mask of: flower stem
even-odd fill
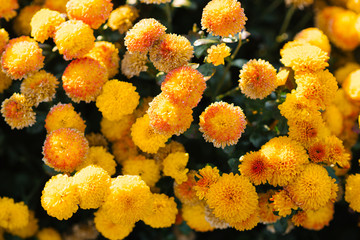
[[[280,32],[278,37],[283,38],[282,36],[286,31],[289,25],[293,15],[296,9],[296,8],[293,4],[288,10],[286,14],[285,18],[281,27]]]
[[[221,94],[215,98],[217,99],[215,100],[220,100],[227,96],[229,96],[238,91],[239,91],[239,86],[236,87],[228,91],[223,94]]]

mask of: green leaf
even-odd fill
[[[274,224],[275,231],[278,233],[283,234],[285,233],[288,226],[288,219],[286,218],[282,218],[280,219],[276,222]]]
[[[206,51],[211,45],[207,44],[208,45],[201,45],[194,48],[194,53],[197,58],[200,58]]]
[[[212,76],[215,72],[215,68],[216,69],[214,65],[209,63],[206,63],[199,66],[198,71],[206,77]]]

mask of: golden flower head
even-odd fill
[[[331,46],[328,38],[321,30],[317,28],[311,27],[312,28],[308,28],[304,29],[295,35],[294,40],[297,41],[302,41],[318,47],[329,54],[330,54],[331,50]]]
[[[17,14],[16,10],[19,8],[18,0],[9,0],[2,2],[2,3],[0,7],[0,18],[5,18],[6,21],[8,21],[12,18],[16,16]]]
[[[345,80],[348,76],[350,74],[355,71],[360,69],[360,65],[358,63],[350,61],[351,62],[346,62],[345,65],[341,66],[335,70],[334,75],[337,81],[341,86]]]
[[[219,171],[216,167],[206,166],[198,171],[198,175],[197,173],[196,176],[198,179],[195,186],[194,187],[195,192],[196,190],[196,194],[200,200],[205,199],[206,199],[206,195],[211,185],[216,183],[220,177]]]
[[[106,171],[110,176],[115,174],[116,170],[116,163],[112,154],[106,151],[106,149],[101,146],[94,146],[89,148],[89,151],[84,161],[81,165],[77,167],[77,171],[78,170],[82,169],[90,165],[94,165],[95,166],[100,167]]]
[[[147,53],[151,46],[162,37],[165,33],[166,27],[156,20],[152,18],[148,18],[141,20],[132,27],[126,34],[125,39],[124,37],[125,42],[124,43],[127,48],[128,52],[138,52]]]
[[[105,118],[102,118],[100,125],[102,134],[104,135],[107,140],[112,141],[110,142],[116,141],[121,139],[130,133],[130,130],[135,121],[135,117],[131,114],[123,116],[120,120],[115,121],[111,121]]]
[[[292,210],[296,210],[299,208],[298,207],[295,203],[290,197],[287,191],[282,189],[283,190],[278,191],[272,195],[269,199],[271,201],[271,205],[276,213],[281,217],[285,217],[291,214],[292,212]]]
[[[45,0],[44,3],[44,8],[47,8],[51,10],[57,11],[61,13],[66,13],[66,5],[68,1],[69,0]]]
[[[207,31],[214,35],[217,35],[223,37],[227,37],[230,35],[234,35],[241,32],[244,28],[245,23],[247,19],[244,13],[244,9],[241,7],[241,3],[235,0],[211,0],[203,9],[202,17],[201,21],[202,29],[207,29]]]
[[[249,152],[244,155],[240,157],[239,162],[240,160],[239,170],[241,174],[242,175],[248,178],[255,185],[265,184],[269,178],[270,179],[271,179],[273,172],[272,166],[269,161],[269,160],[266,155],[264,155],[261,151],[258,151],[254,152]]]
[[[162,161],[171,153],[180,152],[186,152],[184,145],[179,142],[175,141],[170,141],[165,147],[159,148],[159,149],[156,154],[153,155],[154,160],[161,165],[162,165]]]
[[[196,187],[196,182],[195,177],[196,173],[193,169],[186,174],[186,176],[187,176],[185,181],[180,184],[178,184],[175,180],[173,187],[175,196],[179,199],[182,204],[187,205],[192,205],[199,204],[200,200],[197,196],[196,194],[195,185]]]
[[[19,12],[19,13],[14,20],[13,24],[13,28],[17,36],[26,35],[30,35],[31,31],[31,27],[30,23],[32,18],[34,14],[41,9],[41,6],[37,5],[30,5],[23,7]]]
[[[345,199],[347,203],[348,201],[350,208],[351,208],[355,211],[360,212],[360,188],[358,187],[360,183],[360,174],[356,174],[352,175],[349,175],[349,176],[346,181],[345,190]]]
[[[186,168],[189,159],[189,155],[188,153],[180,152],[176,152],[174,153],[170,153],[163,161],[163,173],[165,176],[169,176],[175,179],[176,183],[179,184],[186,181],[188,177],[187,176],[187,172],[190,170]]]
[[[319,140],[307,146],[307,150],[309,155],[310,160],[315,163],[327,162],[329,158],[329,147],[326,142],[327,141]]]
[[[38,46],[37,42],[29,37],[25,36],[20,37],[11,39],[2,55],[1,60],[1,65],[4,72],[13,79],[20,79],[25,77],[29,74],[34,73],[43,67],[45,58],[42,54],[42,49]]]
[[[350,163],[351,159],[350,155],[346,150],[344,146],[343,141],[337,137],[333,135],[332,135],[326,138],[326,144],[328,145],[329,149],[329,153],[327,161],[331,164],[337,164],[341,167],[346,168],[350,168]]]
[[[247,97],[254,99],[262,99],[266,97],[277,88],[277,76],[276,69],[268,62],[260,59],[258,60],[251,60],[245,64],[243,66],[239,76],[239,86],[243,94]]]
[[[89,25],[91,28],[96,29],[100,27],[109,17],[111,12],[113,9],[113,5],[111,0],[69,0],[66,5],[66,9],[67,15],[70,19],[80,20]]]
[[[251,230],[252,229],[255,227],[256,227],[260,220],[258,212],[258,209],[253,213],[246,219],[245,220],[229,224],[232,226],[232,227],[239,231]]]
[[[29,212],[29,219],[28,224],[27,224],[23,227],[12,229],[13,230],[7,229],[7,231],[11,234],[17,236],[23,239],[33,237],[38,231],[39,227],[38,223],[38,219],[35,216],[35,212],[31,210]]]
[[[139,17],[139,11],[134,7],[130,5],[122,5],[115,9],[111,12],[107,23],[109,27],[113,30],[117,30],[122,34],[126,32],[133,26],[133,22]]]
[[[176,68],[186,65],[190,61],[193,56],[193,47],[188,39],[182,36],[174,34],[165,34],[160,41],[156,43],[150,48],[149,52],[150,60],[158,71],[168,72]]]
[[[3,28],[1,28],[0,31],[0,54],[5,50],[7,43],[8,45],[9,39],[9,35],[7,31]]]
[[[129,79],[135,76],[139,76],[141,71],[142,72],[146,72],[148,68],[146,64],[148,62],[148,58],[146,54],[139,52],[135,52],[131,53],[128,51],[126,51],[121,62],[121,70],[122,74],[126,76]]]
[[[229,223],[215,216],[212,209],[207,205],[205,207],[205,219],[213,228],[218,229],[225,229],[230,227]]]
[[[50,239],[55,240],[61,240],[62,238],[58,231],[53,228],[42,228],[36,235],[37,239],[40,240],[46,240]]]
[[[29,215],[30,213],[28,207],[23,203],[25,202],[14,202],[14,199],[6,197],[0,197],[0,227],[4,228],[5,230],[9,230],[11,231],[16,229],[19,228],[25,227],[29,222]]]
[[[338,136],[342,133],[343,129],[343,116],[340,111],[338,107],[334,104],[330,104],[322,114],[322,116],[326,125],[329,130],[330,128],[330,132],[336,136]]]
[[[246,125],[245,116],[241,108],[225,102],[219,101],[221,102],[216,102],[207,107],[204,112],[200,116],[199,129],[203,134],[203,136],[207,142],[212,142],[214,146],[218,148],[221,147],[223,148],[228,145],[232,145],[236,144],[244,131]]]
[[[360,82],[358,79],[360,75],[360,69],[357,69],[349,74],[343,83],[342,86],[345,92],[347,97],[352,101],[356,103],[359,103],[360,101],[360,92],[359,90]]]
[[[183,218],[186,222],[189,227],[194,230],[200,232],[205,232],[214,230],[214,227],[211,226],[209,222],[206,221],[205,216],[205,207],[206,205],[204,203],[200,202],[200,203],[193,205],[183,204],[181,209]]]
[[[221,44],[211,46],[211,48],[207,49],[208,57],[207,55],[206,62],[211,63],[215,66],[222,65],[224,65],[224,59],[229,56],[230,56],[230,52],[231,50],[225,43],[221,43]]]
[[[106,69],[97,61],[91,58],[80,58],[72,61],[66,68],[62,76],[63,87],[67,95],[75,102],[85,101],[86,102],[95,101],[97,96],[100,94],[103,86],[108,79],[108,75]]]

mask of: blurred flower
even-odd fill
[[[9,230],[11,231],[20,228],[25,227],[29,222],[29,215],[30,213],[27,205],[24,204],[24,202],[14,202],[14,199],[6,197],[0,197],[0,227],[4,228],[5,230]]]
[[[96,165],[94,166],[100,167],[106,171],[110,176],[115,174],[116,170],[116,163],[114,159],[114,157],[111,153],[107,152],[105,148],[101,146],[94,146],[89,148],[89,151],[84,161],[81,165],[77,167],[77,170],[79,170],[86,167],[90,165]]]
[[[12,83],[12,79],[5,74],[4,72],[0,71],[0,93],[2,93],[10,87]]]
[[[115,157],[116,161],[120,164],[127,159],[138,155],[139,154],[137,146],[134,143],[130,135],[130,134],[125,136],[119,140],[112,142],[112,151]]]
[[[209,222],[206,221],[205,216],[205,207],[206,205],[204,203],[200,202],[200,203],[193,205],[183,204],[182,207],[181,212],[182,210],[182,216],[186,222],[189,227],[194,230],[200,232],[205,232],[214,230],[214,227],[211,226]]]
[[[350,74],[355,71],[360,69],[360,65],[358,63],[354,62],[346,62],[345,65],[341,66],[335,70],[334,75],[337,81],[341,86],[345,80],[348,76]]]
[[[5,50],[6,46],[9,41],[9,35],[7,31],[3,28],[1,28],[0,31],[0,54]]]
[[[8,21],[12,18],[16,16],[17,14],[16,10],[19,8],[18,0],[6,0],[5,2],[4,0],[0,6],[0,18],[5,18],[6,21]]]
[[[148,58],[146,54],[139,52],[135,52],[131,53],[128,51],[126,51],[121,62],[121,70],[122,74],[126,76],[129,79],[135,76],[139,76],[141,72],[145,72],[148,68],[146,64],[148,62]]]
[[[16,228],[11,230],[7,229],[7,231],[11,234],[19,237],[24,239],[26,238],[33,237],[38,231],[39,226],[38,225],[38,220],[35,216],[35,212],[31,210],[29,212],[29,219],[28,224],[23,227],[19,228]]]
[[[126,32],[133,26],[133,22],[139,17],[139,11],[134,7],[130,5],[122,5],[112,11],[110,15],[107,23],[109,27],[113,30],[117,30],[122,34]]]
[[[57,11],[61,13],[66,13],[66,5],[68,1],[69,0],[45,0],[44,4],[44,8],[47,8],[51,10]]]
[[[345,193],[345,201],[349,203],[349,207],[353,209],[355,211],[360,212],[360,188],[358,187],[360,183],[360,174],[352,174],[354,175],[349,175],[347,179],[346,178]]]
[[[60,234],[55,229],[51,228],[42,228],[36,235],[37,239],[40,240],[46,240],[50,239],[55,240],[62,240],[62,238]]]
[[[95,147],[99,146],[105,148],[103,149],[107,150],[109,149],[108,142],[105,137],[100,133],[96,133],[92,132],[85,135],[85,136],[89,143],[89,147]]]
[[[101,131],[107,140],[111,141],[111,142],[119,140],[126,136],[126,135],[130,133],[130,130],[135,121],[135,117],[131,114],[127,115],[125,115],[120,119],[116,121],[111,121],[106,118],[102,117],[100,124]]]
[[[304,29],[295,35],[294,40],[297,41],[301,41],[306,42],[312,45],[314,45],[320,48],[324,51],[330,54],[331,50],[331,46],[328,38],[321,30],[317,28],[311,27],[312,28],[308,28]],[[310,1],[314,1],[312,0],[307,0]]]
[[[17,36],[26,35],[30,35],[32,29],[30,25],[31,20],[34,14],[41,9],[41,6],[37,5],[30,5],[23,7],[19,12],[19,13],[14,20],[13,24],[13,28]]]

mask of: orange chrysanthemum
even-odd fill
[[[112,11],[110,15],[107,23],[109,27],[113,30],[117,30],[122,34],[128,31],[133,25],[133,23],[139,16],[138,10],[134,7],[130,5],[122,5]]]
[[[207,4],[203,10],[202,17],[201,21],[202,29],[205,29],[212,34],[224,37],[228,37],[230,35],[234,35],[241,32],[244,28],[245,23],[247,19],[244,13],[244,9],[241,6],[240,2],[233,0],[212,0]]]
[[[217,181],[220,177],[219,170],[215,167],[207,166],[201,169],[200,169],[198,174],[195,175],[198,179],[196,182],[196,186],[194,186],[194,190],[196,191],[196,194],[200,200],[204,199],[205,198],[206,200],[206,195],[211,185],[217,182]]]
[[[110,0],[69,0],[66,5],[66,9],[69,19],[80,20],[89,25],[91,28],[96,29],[98,28],[108,19],[113,8],[113,5]]]
[[[2,2],[2,4],[0,6],[0,18],[5,18],[6,21],[8,21],[12,18],[16,16],[17,13],[16,10],[17,9],[19,8],[18,0],[9,0]]]
[[[13,79],[20,79],[26,77],[26,75],[33,73],[37,71],[43,67],[45,58],[42,54],[42,49],[38,46],[37,42],[29,37],[25,36],[22,36],[18,38],[11,39],[2,55],[1,60],[1,65],[4,72]]]
[[[291,220],[294,224],[296,226],[301,226],[306,229],[313,230],[320,230],[329,225],[330,221],[333,219],[334,211],[334,205],[331,201],[328,204],[315,211],[311,210],[304,211],[300,211],[291,218]]]
[[[329,156],[327,160],[329,164],[337,164],[341,167],[346,168],[350,168],[350,162],[351,158],[349,153],[346,150],[343,144],[343,141],[333,135],[330,135],[326,140],[329,150]]]
[[[256,185],[264,184],[268,181],[267,180],[271,178],[273,173],[273,170],[268,158],[260,151],[256,151],[258,152],[250,152],[244,155],[239,159],[241,164],[239,166],[239,170],[242,175],[248,178],[252,183]]]
[[[204,112],[200,116],[199,129],[203,134],[203,136],[207,142],[212,142],[216,148],[222,147],[223,148],[228,145],[232,145],[236,144],[244,131],[246,125],[245,116],[241,108],[232,104],[230,104],[221,101],[221,102],[212,103],[211,105],[206,108]]]
[[[280,217],[285,217],[291,214],[292,212],[292,210],[296,210],[299,208],[298,207],[288,194],[288,192],[284,190],[280,190],[272,195],[273,196],[269,199],[274,210]]]
[[[329,147],[326,142],[322,141],[318,141],[311,144],[307,147],[307,148],[310,160],[315,163],[327,162],[327,161],[329,157]]]
[[[88,143],[83,133],[75,129],[67,128],[61,128],[56,130],[55,130],[48,134],[44,143],[43,150],[43,154],[44,156],[43,161],[49,166],[53,168],[58,171],[68,172],[71,173],[84,161],[89,148]]]
[[[173,187],[175,196],[179,199],[181,203],[188,205],[191,205],[198,204],[200,201],[196,194],[195,185],[196,187],[195,173],[196,175],[195,171],[191,170],[191,171],[187,173],[187,180],[179,184],[175,181],[174,180],[174,185]]]
[[[67,95],[75,102],[85,101],[86,102],[95,101],[96,97],[101,93],[102,87],[108,79],[108,75],[106,69],[97,61],[93,59],[89,58],[81,58],[72,61],[66,68],[62,76],[63,87]]]
[[[127,48],[128,52],[138,52],[147,53],[151,46],[165,34],[166,27],[164,26],[156,20],[152,18],[142,19],[131,28],[127,33],[124,39],[126,43],[124,43]]]

